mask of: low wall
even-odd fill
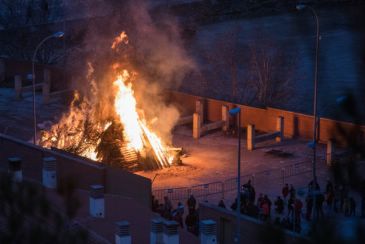
[[[313,116],[269,107],[265,108],[258,108],[207,98],[201,97],[179,92],[171,91],[170,94],[170,101],[176,104],[178,108],[182,111],[183,115],[191,114],[195,112],[195,101],[199,99],[203,101],[204,107],[204,112],[205,120],[212,121],[217,121],[221,120],[221,109],[222,105],[227,105],[230,109],[234,107],[241,107],[241,126],[244,127],[248,124],[254,124],[256,129],[265,132],[272,132],[276,131],[276,120],[278,116],[282,116],[284,119],[284,136],[289,138],[298,137],[309,139],[313,139]],[[351,123],[337,121],[325,118],[320,118],[318,133],[319,141],[324,143],[333,138],[337,124],[346,130],[349,130],[353,129],[355,125]],[[364,134],[365,132],[365,125],[361,125],[360,128]]]
[[[5,81],[7,86],[14,87],[13,82],[15,75],[20,75],[23,82],[23,86],[31,85],[31,81],[26,79],[27,75],[32,73],[32,62],[28,61],[23,61],[10,59],[0,58],[0,84]],[[67,88],[67,84],[63,81],[67,80],[66,75],[63,70],[58,67],[51,65],[39,64],[35,64],[35,74],[37,78],[36,82],[38,83],[43,82],[44,77],[43,76],[43,69],[49,69],[51,73],[51,79],[52,81],[51,86],[51,90],[62,90]]]
[[[235,243],[234,238],[236,233],[237,219],[235,212],[212,205],[211,204],[199,203],[199,216],[200,220],[210,219],[215,221],[217,224],[217,237],[218,243],[223,244],[228,244]],[[241,215],[240,220],[240,231],[241,243],[245,243],[256,244],[263,243],[260,236],[264,230],[265,226],[263,222],[257,219],[253,218],[243,215]],[[285,243],[306,243],[306,238],[298,234],[288,231],[284,231]]]
[[[43,157],[55,157],[57,161],[57,176],[59,181],[73,179],[77,184],[77,188],[82,189],[89,190],[90,185],[95,184],[102,184],[105,188],[105,193],[119,195],[132,198],[145,206],[150,207],[151,197],[151,180],[120,169],[114,168],[90,161],[55,151],[49,150],[20,140],[0,134],[0,169],[7,172],[8,166],[7,158],[16,156],[22,158],[22,168],[24,177],[32,179],[41,182],[42,180],[42,161]]]

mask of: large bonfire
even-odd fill
[[[101,93],[105,93],[105,88],[102,92],[95,79],[91,78],[91,74],[95,71],[90,63],[88,76],[89,84],[88,92],[82,94],[76,90],[70,106],[70,110],[62,116],[58,123],[47,130],[42,131],[39,143],[43,147],[60,149],[72,153],[97,161],[103,162],[132,170],[141,169],[153,169],[167,167],[178,161],[176,156],[177,152],[153,129],[153,123],[160,118],[147,119],[144,110],[139,107],[135,95],[133,85],[137,82],[138,76],[136,72],[128,70],[121,63],[112,63],[110,73],[115,77],[106,95]],[[124,45],[128,45],[128,37],[124,31],[112,43],[111,48],[117,52]]]

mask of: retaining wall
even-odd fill
[[[170,101],[176,104],[181,110],[184,115],[194,113],[195,109],[195,101],[199,99],[203,100],[205,120],[212,121],[217,121],[221,120],[221,106],[226,104],[230,108],[237,107],[241,107],[241,127],[245,127],[249,124],[254,124],[256,130],[267,132],[272,132],[276,131],[276,120],[278,116],[282,116],[284,119],[284,136],[289,138],[298,137],[309,139],[313,139],[313,116],[269,107],[265,108],[261,108],[253,107],[207,98],[197,96],[179,92],[171,91],[170,94]],[[335,138],[336,126],[339,125],[343,128],[348,131],[352,130],[356,125],[346,122],[337,121],[325,118],[320,118],[318,136],[319,141],[325,143],[329,140]],[[361,136],[364,141],[365,125],[359,126],[363,134]]]
[[[89,190],[90,185],[95,184],[102,184],[105,188],[105,193],[119,195],[132,198],[145,206],[150,207],[151,199],[151,181],[148,179],[123,170],[118,168],[112,168],[108,166],[75,156],[70,155],[47,149],[7,136],[0,134],[0,170],[7,171],[8,165],[7,158],[16,156],[22,158],[22,164],[23,176],[40,182],[42,181],[42,161],[43,157],[54,157],[57,161],[57,173],[58,181],[67,180],[73,180],[77,183],[77,188],[82,189]]]

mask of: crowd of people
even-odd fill
[[[158,199],[152,196],[152,211],[160,214],[164,218],[168,220],[173,220],[177,222],[181,228],[184,228],[185,226],[188,231],[198,236],[199,230],[199,216],[197,206],[197,202],[194,196],[190,194],[190,196],[187,200],[186,204],[188,208],[188,212],[186,216],[184,222],[184,205],[180,202],[178,202],[177,206],[178,207],[174,209],[170,199],[165,195],[163,203],[159,203]]]
[[[268,195],[260,193],[256,200],[256,191],[250,180],[242,185],[240,195],[240,213],[266,221],[273,221],[274,224],[283,228],[300,232],[302,228],[301,225],[302,217],[309,221],[324,218],[325,214],[343,213],[346,216],[356,216],[356,201],[351,197],[347,188],[341,185],[334,185],[328,180],[324,191],[321,191],[319,184],[312,181],[308,184],[307,194],[305,196],[304,202],[297,196],[297,192],[293,185],[285,184],[280,193],[272,203]],[[179,201],[175,210],[170,200],[166,195],[163,203],[159,203],[159,201],[152,196],[152,210],[158,213],[164,218],[170,220],[175,220],[183,229],[185,226],[188,231],[197,235],[199,231],[199,211],[197,208],[197,201],[192,194],[186,201],[186,206],[189,208],[184,222],[184,205]],[[237,197],[230,207],[233,211],[237,211],[238,203]],[[222,198],[217,205],[221,208],[227,208]]]
[[[307,193],[304,202],[298,197],[296,190],[293,185],[285,184],[280,195],[273,201],[274,218],[272,218],[272,202],[267,195],[261,194],[255,200],[255,189],[251,184],[250,179],[246,184],[242,185],[240,197],[240,211],[241,213],[249,216],[258,218],[265,221],[269,221],[273,219],[275,224],[280,225],[281,227],[299,232],[301,231],[301,221],[303,216],[307,221],[311,221],[313,218],[318,219],[324,218],[325,214],[324,208],[326,208],[326,214],[338,213],[342,213],[346,216],[356,216],[356,202],[353,197],[349,196],[349,193],[347,189],[341,185],[337,185],[333,186],[332,182],[328,180],[326,185],[326,189],[322,192],[318,183],[314,183],[311,181],[308,185]],[[237,211],[237,197],[231,206],[232,211]],[[218,206],[225,208],[224,202],[221,200]]]

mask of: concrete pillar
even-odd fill
[[[115,244],[131,244],[130,225],[128,221],[118,221],[120,222],[116,222],[116,227],[115,240]]]
[[[163,243],[174,244],[179,244],[178,224],[176,221],[169,221],[165,220],[164,222],[163,220]]]
[[[329,167],[331,165],[333,160],[334,160],[335,147],[334,142],[333,140],[328,140],[327,144],[326,157],[326,162]]]
[[[91,216],[94,217],[100,218],[104,218],[105,214],[104,205],[105,205],[104,194],[104,187],[101,185],[91,185],[90,187],[89,206],[89,211]]]
[[[56,164],[56,159],[53,157],[46,157],[42,159],[44,160],[43,161],[42,180],[43,186],[50,189],[56,189],[57,187],[57,183]]]
[[[222,105],[222,121],[224,122],[223,125],[222,130],[224,131],[228,131],[229,127],[229,113],[228,106],[224,105]]]
[[[212,220],[202,220],[200,223],[200,244],[216,244],[217,242],[217,238],[216,234],[217,226],[216,222]]]
[[[150,240],[150,244],[163,244],[163,224],[162,219],[158,218],[154,219],[152,219],[151,226]]]
[[[202,125],[204,121],[204,105],[203,100],[198,99],[197,101],[196,99],[196,111],[194,111],[200,115],[200,124]]]
[[[19,99],[22,97],[22,79],[21,75],[15,75],[14,80],[14,86],[15,90],[16,98]]]
[[[275,139],[277,142],[281,142],[283,140],[284,136],[284,118],[282,116],[278,116],[280,117],[277,117],[276,122],[276,131],[281,133],[280,134],[280,135],[275,138]]]
[[[44,74],[44,80],[42,86],[42,91],[43,103],[48,103],[50,98],[50,94],[51,80],[51,73],[49,69],[44,69],[43,76]]]
[[[3,59],[0,59],[0,83],[4,81],[5,79],[5,63]]]
[[[255,144],[255,126],[251,124],[250,123],[247,127],[247,149],[251,151],[254,150]]]
[[[8,171],[12,180],[16,182],[20,182],[23,180],[22,169],[22,163],[21,158],[17,157],[11,157],[9,158],[8,159]]]
[[[193,116],[193,138],[195,139],[199,139],[201,134],[201,117],[198,113],[194,113]]]

